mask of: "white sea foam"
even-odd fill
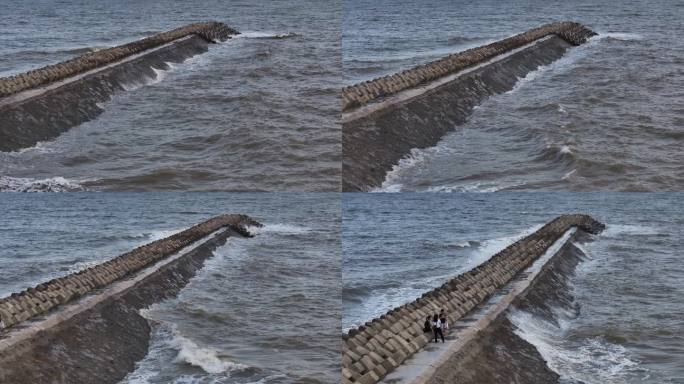
[[[83,181],[70,180],[63,177],[55,177],[43,179],[23,178],[19,178],[4,176],[0,176],[0,192],[69,192],[86,190],[81,184]]]
[[[402,184],[398,182],[406,172],[425,163],[427,158],[435,155],[443,151],[442,141],[435,146],[423,149],[413,148],[408,155],[398,161],[386,175],[384,180],[380,187],[372,189],[371,192],[401,192],[403,188]]]
[[[293,32],[281,33],[276,32],[256,31],[245,31],[237,35],[232,37],[232,39],[246,38],[249,39],[276,39],[292,37],[297,36],[297,34]]]
[[[577,170],[575,169],[572,170],[564,174],[561,179],[564,180],[565,180],[569,179],[572,175],[576,173]]]
[[[156,230],[151,232],[145,233],[143,233],[143,236],[147,237],[151,243],[151,241],[153,241],[160,240],[180,232],[187,228],[180,228],[182,229],[162,230]]]
[[[221,358],[217,350],[209,347],[204,347],[200,346],[192,340],[181,335],[176,331],[173,338],[169,341],[169,345],[178,350],[176,362],[185,363],[202,368],[205,372],[215,374],[238,370],[242,370],[248,368],[248,366]]]
[[[200,368],[206,373],[223,377],[234,371],[245,370],[249,366],[229,360],[219,351],[210,347],[202,346],[179,332],[174,324],[153,321],[155,323],[149,350],[144,359],[136,363],[136,368],[121,382],[131,384],[146,384],[154,381],[155,377],[169,364],[191,365]],[[175,383],[195,382],[191,376],[185,375],[175,379]],[[150,310],[140,310],[141,315],[146,318]]]
[[[593,337],[582,340],[565,341],[563,337],[570,323],[566,320],[559,322],[560,326],[551,323],[522,310],[513,310],[508,313],[509,318],[514,326],[517,335],[531,344],[536,348],[552,370],[559,374],[562,378],[589,384],[618,383],[624,383],[631,371],[638,367],[638,362],[632,359],[628,350],[624,347],[610,342],[600,337]]]
[[[644,39],[643,35],[635,33],[607,32],[609,33],[600,33],[592,38],[599,39],[604,39],[608,38],[613,39],[625,41],[640,41]]]
[[[457,192],[480,193],[489,193],[524,185],[526,183],[519,181],[514,181],[512,182],[477,182],[469,184],[448,185],[434,186],[427,189],[428,192],[435,192],[448,193]]]
[[[505,92],[505,94],[511,94],[517,92],[520,88],[533,81],[543,72],[549,69],[551,65],[543,65],[534,70],[529,72],[523,77],[518,79],[518,80],[510,91]]]
[[[51,145],[52,141],[39,141],[33,146],[20,149],[14,153],[20,154],[29,153],[51,153],[55,151],[55,146]]]
[[[663,232],[655,227],[637,225],[621,224],[608,224],[605,229],[601,234],[602,237],[611,238],[619,237],[625,235],[657,235]]]
[[[562,154],[572,154],[573,152],[570,146],[566,145],[562,145],[559,152]]]
[[[285,223],[265,223],[263,227],[249,226],[246,228],[250,233],[255,234],[271,233],[284,234],[303,234],[308,233],[312,231],[312,229],[308,227]]]

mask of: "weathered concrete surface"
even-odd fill
[[[226,242],[228,238],[249,236],[243,226],[259,224],[243,215],[225,215],[215,219],[223,220],[226,225],[216,227],[200,225],[193,227],[194,231],[208,231],[209,239],[200,243],[190,243],[152,265],[125,279],[118,280],[79,299],[62,305],[55,310],[0,332],[0,383],[115,383],[122,379],[147,352],[150,328],[148,322],[139,314],[138,310],[151,304],[176,295],[207,259],[213,255],[213,250]],[[164,251],[165,244],[175,247],[183,237],[170,237],[139,248],[151,252]]]
[[[388,171],[414,148],[425,148],[435,145],[447,133],[454,130],[457,125],[464,123],[474,107],[490,96],[511,90],[518,80],[540,66],[549,64],[559,58],[572,46],[583,42],[594,33],[572,22],[574,37],[568,39],[553,31],[557,30],[553,24],[538,28],[499,42],[470,50],[403,72],[400,77],[415,79],[410,82],[400,81],[391,76],[364,83],[363,92],[349,88],[344,91],[353,94],[365,102],[355,102],[343,112],[342,122],[343,126],[343,191],[366,191],[381,185]],[[377,84],[394,84],[385,91],[379,93]]]
[[[0,78],[0,151],[13,151],[32,146],[41,141],[53,139],[68,129],[96,117],[103,111],[97,104],[108,100],[115,93],[125,90],[127,84],[136,83],[146,78],[155,78],[155,70],[169,69],[168,63],[179,63],[188,58],[206,51],[209,43],[228,39],[238,32],[220,23],[197,23],[120,46],[89,53],[64,62],[7,78]]]
[[[343,335],[342,384],[357,383],[370,384],[378,382],[427,345],[429,336],[422,332],[422,323],[427,316],[445,309],[451,324],[456,324],[484,303],[541,257],[554,251],[548,252],[570,230],[574,228],[590,233],[598,233],[604,225],[585,215],[563,215],[550,222],[534,233],[518,241],[495,255],[490,259],[476,268],[453,279],[411,303],[391,310],[387,314]],[[458,351],[479,333],[489,323],[496,319],[530,283],[529,278],[523,278],[509,293],[486,310],[485,314],[475,321],[475,325],[466,327],[458,341],[451,347]],[[439,363],[435,363],[415,374],[415,379],[433,377],[430,371]]]

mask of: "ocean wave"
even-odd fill
[[[640,41],[644,39],[644,36],[640,34],[634,33],[608,32],[610,33],[600,33],[592,38],[597,39],[611,39],[625,41]]]
[[[181,229],[163,230],[156,230],[149,232],[142,233],[141,235],[145,238],[149,239],[150,243],[152,241],[160,240],[168,237],[180,232],[184,230],[184,228],[179,228]]]
[[[166,368],[168,363],[194,366],[209,374],[223,376],[230,375],[231,372],[249,369],[247,365],[231,361],[219,351],[213,348],[202,346],[180,333],[175,324],[151,320],[148,313],[154,309],[144,309],[139,311],[142,317],[149,318],[153,325],[152,338],[148,352],[144,359],[136,363],[135,370],[128,375],[122,382],[132,384],[144,384],[152,382]],[[189,376],[177,377],[176,382],[184,382]]]
[[[256,235],[257,234],[272,233],[290,235],[296,235],[309,233],[313,230],[308,227],[285,223],[273,223],[271,224],[267,223],[260,227],[250,226],[246,227],[247,231],[252,234]]]
[[[613,343],[602,337],[595,337],[579,340],[567,341],[562,338],[567,331],[567,323],[561,321],[558,326],[552,322],[533,315],[528,312],[516,309],[508,313],[508,317],[515,327],[514,333],[531,344],[538,350],[550,368],[560,375],[562,379],[589,384],[624,383],[634,372],[643,371],[638,362],[631,357],[629,352],[624,346]]]
[[[157,84],[164,80],[170,72],[177,68],[176,66],[169,63],[165,62],[168,68],[166,69],[162,69],[151,67],[151,68],[155,76],[149,76],[143,75],[138,79],[134,80],[130,80],[126,82],[121,84],[125,91],[134,91],[143,87],[146,86]],[[97,105],[102,109],[104,107]]]
[[[462,192],[469,193],[490,193],[513,188],[525,185],[525,183],[521,181],[507,182],[486,182],[477,182],[469,184],[449,185],[435,186],[427,188],[427,192],[450,193],[454,192],[458,193]]]
[[[169,345],[178,350],[178,354],[176,358],[177,362],[185,363],[202,368],[205,372],[215,374],[250,368],[246,365],[234,362],[221,358],[218,351],[209,347],[202,347],[193,341],[180,335],[176,330],[174,336],[169,342]]]
[[[662,234],[663,232],[659,229],[655,227],[647,226],[636,225],[622,224],[607,224],[606,229],[602,232],[601,236],[607,238],[612,238],[619,237],[627,235],[629,236],[638,235],[650,236]]]
[[[394,193],[401,192],[403,188],[402,184],[398,182],[406,171],[420,165],[425,162],[427,156],[441,152],[442,148],[438,144],[437,146],[421,149],[413,147],[408,155],[399,160],[397,164],[393,165],[392,169],[386,173],[385,178],[381,186],[371,190],[371,192],[389,192]]]
[[[69,180],[63,177],[55,177],[43,179],[19,178],[4,176],[0,176],[0,192],[69,192],[84,191],[87,189],[80,184],[82,181]]]
[[[575,152],[572,147],[568,144],[547,144],[538,157],[538,159],[545,160],[551,160],[555,162],[565,161],[572,162],[574,161],[576,156]]]
[[[296,37],[300,35],[293,32],[282,33],[268,32],[250,31],[246,31],[239,34],[233,37],[233,39],[238,38],[264,39],[283,39],[287,38]]]

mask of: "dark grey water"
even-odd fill
[[[158,193],[136,194],[103,193],[30,196],[5,194],[0,201],[0,264],[0,297],[24,289],[37,283],[108,259],[137,246],[169,235],[214,215],[229,212],[247,213],[265,224],[252,239],[232,239],[219,249],[177,297],[154,305],[141,313],[155,323],[148,354],[124,382],[129,383],[255,383],[266,384],[307,383],[332,383],[339,378],[340,266],[339,199],[337,194],[168,194]]]
[[[460,2],[433,0],[418,2],[348,0],[345,12],[343,39],[344,81],[349,84],[387,74],[509,36],[551,21],[571,20],[583,23],[600,34],[585,45],[571,50],[564,58],[521,79],[513,91],[493,97],[479,107],[465,125],[459,126],[434,147],[415,151],[391,171],[381,189],[419,191],[575,190],[679,191],[684,187],[684,159],[681,149],[684,139],[684,45],[681,36],[684,31],[684,6],[681,2],[662,0],[646,3],[635,1],[605,2],[582,1],[566,2],[537,0],[502,4],[496,1]]]
[[[396,306],[412,300],[458,273],[470,269],[520,237],[535,230],[558,214],[572,212],[588,213],[607,224],[607,230],[590,242],[579,245],[589,257],[579,265],[569,288],[579,309],[577,313],[558,308],[553,318],[544,318],[518,309],[509,315],[521,337],[536,347],[550,368],[560,374],[563,383],[680,383],[684,381],[684,299],[681,294],[684,289],[684,263],[680,256],[684,240],[684,194],[588,194],[554,193],[461,194],[447,195],[406,193],[402,194],[343,194],[343,329],[361,324]]]
[[[339,121],[339,90],[341,86],[341,4],[337,2],[234,2],[210,1],[190,4],[182,1],[163,2],[107,1],[82,2],[29,0],[25,2],[4,4],[0,26],[0,76],[5,76],[65,60],[88,50],[117,45],[193,22],[211,20],[221,21],[243,32],[241,36],[225,43],[211,46],[209,52],[192,58],[168,71],[157,71],[156,78],[143,79],[101,106],[104,111],[98,118],[75,128],[56,139],[18,153],[0,153],[0,190],[167,190],[279,190],[336,191],[339,187],[341,151]]]

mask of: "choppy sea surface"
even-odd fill
[[[474,267],[519,238],[534,231],[557,215],[572,212],[588,213],[607,225],[607,230],[590,241],[578,245],[587,256],[570,277],[569,293],[574,297],[573,310],[553,306],[553,316],[547,317],[517,308],[508,314],[517,334],[536,348],[550,369],[559,374],[563,384],[648,383],[680,383],[684,381],[684,305],[684,263],[680,256],[684,240],[684,194],[557,193],[441,194],[404,193],[400,194],[343,194],[343,293],[342,327],[346,329],[362,324],[394,307],[410,301],[454,276]]]
[[[242,32],[240,36],[209,48],[209,52],[191,58],[167,71],[156,71],[155,78],[144,78],[102,105],[103,113],[95,119],[70,130],[54,140],[15,153],[0,153],[0,190],[223,190],[277,190],[338,191],[341,154],[339,119],[339,95],[341,84],[341,3],[335,1],[295,2],[207,1],[192,4],[177,0],[161,2],[101,1],[83,2],[30,0],[4,4],[0,26],[0,76],[7,76],[62,61],[91,50],[118,45],[194,22],[212,20],[220,21]]]
[[[345,9],[343,33],[344,82],[348,85],[392,73],[460,51],[502,39],[548,22],[563,20],[577,21],[600,33],[586,44],[569,50],[563,58],[522,78],[511,92],[492,97],[477,108],[467,122],[445,137],[434,147],[414,151],[389,172],[381,191],[466,191],[543,190],[680,191],[684,186],[684,156],[681,150],[684,138],[684,43],[681,38],[684,31],[684,3],[670,0],[602,2],[584,0],[567,2],[537,0],[505,3],[489,0],[475,2],[434,0],[420,2],[348,0]]]
[[[170,235],[200,221],[221,213],[246,213],[265,224],[264,228],[254,229],[256,236],[249,239],[236,238],[219,248],[177,297],[153,305],[141,313],[153,323],[149,352],[122,383],[209,383],[248,384],[332,383],[339,379],[340,327],[340,202],[337,194],[236,194],[103,193],[95,194],[4,195],[0,202],[0,264],[0,298],[48,279],[64,275],[116,256],[135,247]]]

